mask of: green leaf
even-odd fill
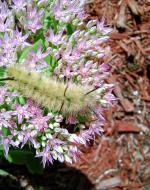
[[[10,175],[7,171],[0,169],[0,176],[9,176]]]
[[[27,169],[28,167],[29,172],[33,173],[42,174],[43,170],[43,168],[40,160],[36,158],[35,159],[35,154],[33,152],[25,150],[10,150],[8,156],[7,160],[11,163],[13,163],[19,165],[26,165]]]
[[[2,129],[3,135],[7,136],[9,133],[9,132],[8,128],[3,127]]]
[[[6,69],[4,67],[0,67],[0,77],[3,77],[5,73]]]
[[[19,164],[25,164],[27,159],[27,157],[31,156],[32,155],[34,154],[30,151],[22,150],[10,150],[8,156],[7,160],[11,163],[17,164],[21,165]]]
[[[31,47],[28,47],[24,48],[24,49],[19,58],[19,62],[21,62],[26,58],[28,54],[31,49]]]
[[[47,64],[51,65],[52,57],[50,54],[46,57],[45,57],[44,61],[45,60]]]
[[[37,186],[39,187],[35,187],[35,190],[44,190],[44,187],[42,186]]]
[[[35,51],[36,51],[41,44],[43,47],[43,43],[42,39],[40,39],[34,43],[32,47],[32,50]]]
[[[4,157],[4,151],[0,150],[0,158]]]
[[[58,64],[56,60],[53,56],[49,54],[45,59],[46,63],[50,66],[49,67],[47,71],[48,74],[53,73],[55,68],[56,68],[57,64]]]
[[[43,34],[43,28],[38,30],[37,30],[35,34],[34,35],[34,40],[37,41],[41,40],[42,45],[44,43],[42,42],[46,39],[45,38]]]
[[[79,122],[79,123],[83,123],[87,122],[88,118],[87,119],[87,115],[83,115],[79,114],[77,118]]]
[[[30,51],[36,51],[40,45],[43,45],[43,43],[42,39],[39,39],[39,40],[35,42],[32,46],[29,46],[25,48],[24,49],[19,58],[19,62],[22,62],[25,58],[26,60],[26,58],[28,55]]]
[[[43,168],[41,162],[42,161],[38,159],[30,156],[31,157],[28,157],[26,161],[26,165],[29,171],[34,174],[34,173],[41,174],[43,173]]]
[[[54,1],[55,0],[48,0],[48,1],[51,5]]]
[[[4,77],[6,69],[7,68],[1,67],[0,68],[0,78]],[[0,81],[0,86],[3,86],[5,83],[4,82]]]
[[[74,28],[72,24],[70,23],[68,24],[67,25],[67,34],[70,35],[74,32]]]
[[[26,102],[24,97],[23,96],[19,96],[19,104],[24,105]]]
[[[44,25],[44,29],[47,29],[52,28],[54,31],[55,32],[59,31],[58,30],[59,21],[55,20],[55,18],[51,15],[50,14],[49,10],[45,12]]]
[[[0,151],[3,151],[3,145],[1,143],[0,147]]]
[[[4,157],[4,149],[2,143],[0,146],[0,158]]]
[[[49,54],[46,58],[45,56],[45,60],[50,66],[55,67],[56,67],[57,62],[52,55]]]

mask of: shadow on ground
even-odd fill
[[[75,169],[71,167],[69,167],[64,164],[56,163],[52,165],[45,169],[42,175],[36,174],[32,174],[27,170],[25,166],[5,163],[3,162],[4,163],[0,163],[0,169],[4,169],[12,175],[10,176],[4,177],[0,177],[0,189],[3,190],[9,189],[10,190],[18,190],[22,189],[29,190],[81,190],[85,189],[88,190],[92,190],[93,185],[90,182],[87,177],[78,170]]]

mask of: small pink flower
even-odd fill
[[[46,36],[47,41],[51,42],[52,43],[57,46],[58,45],[59,45],[65,42],[62,38],[63,30],[59,31],[59,33],[58,34],[54,34],[54,31],[50,28]]]
[[[28,110],[28,105],[20,106],[22,105],[17,104],[15,108],[15,112],[14,110],[12,113],[13,116],[17,116],[18,122],[20,124],[21,124],[24,118],[29,119],[32,115]]]
[[[50,116],[40,116],[42,117],[38,117],[31,120],[31,124],[35,125],[37,129],[36,130],[40,131],[44,129],[48,128],[48,122],[50,118]]]
[[[47,145],[45,149],[44,147],[44,150],[42,152],[38,152],[36,155],[36,157],[42,157],[43,168],[44,166],[45,168],[46,163],[48,163],[48,162],[52,164],[53,162],[53,158],[51,154],[50,153],[49,147]]]
[[[102,21],[97,21],[97,30],[102,33],[106,35],[110,33],[111,31],[112,33],[112,29],[110,28],[105,26],[105,23],[103,18]]]
[[[66,119],[66,124],[76,124],[77,122],[77,120],[75,116],[70,115],[70,117],[69,115]]]

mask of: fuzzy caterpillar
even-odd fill
[[[92,87],[90,86],[83,86],[78,84],[70,83],[67,86],[64,82],[60,82],[42,75],[40,73],[36,72],[30,72],[26,69],[22,67],[18,67],[12,66],[7,69],[7,75],[9,78],[13,78],[15,80],[9,80],[7,81],[7,85],[14,88],[20,92],[26,97],[30,97],[36,102],[44,107],[46,107],[54,111],[61,111],[62,114],[67,115],[74,114],[83,110],[84,110],[89,107],[93,108],[96,104],[96,98],[95,91],[92,92]],[[87,93],[90,92],[91,90],[91,93]]]

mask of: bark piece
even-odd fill
[[[134,15],[140,15],[139,7],[138,6],[135,0],[127,0],[128,5]]]
[[[126,18],[125,14],[126,8],[126,3],[124,1],[121,3],[120,10],[118,16],[118,18],[116,24],[118,28],[120,28],[125,29],[126,27]]]
[[[120,132],[137,132],[135,133],[140,132],[140,128],[138,127],[137,126],[137,125],[129,121],[123,121],[122,120],[114,122],[116,123],[117,131]]]
[[[115,176],[117,177],[113,177],[108,179],[103,180],[97,185],[96,190],[105,190],[116,187],[117,186],[121,185],[121,181],[122,182],[119,176]]]

